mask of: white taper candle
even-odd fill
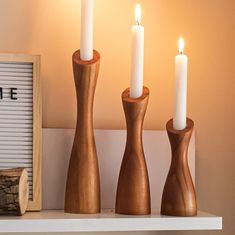
[[[82,0],[81,3],[81,29],[80,48],[80,54],[81,60],[88,61],[93,59],[93,0]]]
[[[176,78],[175,85],[176,83],[175,92],[175,103],[173,119],[173,128],[176,130],[182,130],[186,128],[186,124],[187,118],[186,119],[187,105],[187,76],[188,58],[187,56],[183,54],[184,46],[184,40],[180,37],[179,44],[179,53],[180,54],[175,57],[175,80]]]
[[[136,8],[135,12],[136,22],[137,24],[132,27],[132,56],[131,75],[130,96],[132,98],[137,98],[142,96],[143,92],[143,84],[144,64],[144,27],[140,25],[141,17],[141,10],[140,5],[137,5]]]

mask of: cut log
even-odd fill
[[[27,170],[24,168],[16,168],[12,169],[0,170],[0,214],[11,215],[22,215],[25,213],[28,203],[28,196],[29,192],[28,181]]]

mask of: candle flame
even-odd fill
[[[135,18],[138,25],[140,24],[141,20],[141,9],[140,4],[137,4],[135,10]]]
[[[184,48],[184,39],[181,37],[179,40],[179,54],[183,54]]]

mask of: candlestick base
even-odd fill
[[[172,119],[167,123],[166,127],[171,146],[172,152],[172,160],[170,168],[163,191],[161,207],[161,214],[171,216],[196,216],[197,214],[196,195],[195,190],[190,172],[188,165],[187,153],[189,144],[193,130],[194,124],[191,119],[187,119],[187,127],[183,130],[173,130],[173,121]]]
[[[136,99],[130,98],[130,93],[128,89],[123,92],[122,97],[123,106],[126,118],[127,131],[127,135],[126,146],[124,155],[119,176],[116,199],[116,213],[122,214],[135,215],[146,215],[151,213],[150,200],[150,192],[148,175],[143,148],[142,139],[142,134],[143,122],[145,114],[147,107],[149,96],[149,92],[148,88],[144,87],[142,96]]]
[[[80,58],[80,51],[76,51],[73,56],[73,69],[76,88],[77,100],[77,122],[75,136],[70,160],[67,179],[65,199],[65,212],[78,214],[92,214],[100,212],[100,185],[98,163],[95,143],[93,129],[93,107],[94,95],[98,76],[100,61],[100,56],[98,52],[94,50],[94,58],[90,61],[82,61]]]

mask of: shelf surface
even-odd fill
[[[155,231],[200,230],[222,230],[222,218],[202,212],[199,212],[197,217],[174,217],[162,216],[156,213],[146,216],[131,216],[115,214],[113,210],[103,210],[101,214],[89,215],[81,215],[67,214],[60,210],[48,210],[50,211],[34,212],[30,212],[21,217],[0,216],[0,233],[25,233],[29,232],[33,233],[40,232],[83,232],[128,231]]]

